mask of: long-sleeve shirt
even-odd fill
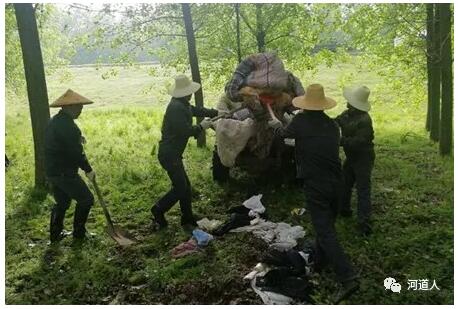
[[[304,111],[297,114],[286,128],[280,128],[275,131],[275,134],[283,138],[295,138],[295,153],[297,169],[297,178],[309,179],[314,179],[322,181],[332,180],[340,180],[341,176],[341,162],[339,156],[339,152],[340,134],[338,126],[332,118],[328,117],[323,111]]]
[[[374,146],[373,142],[374,136],[374,132],[370,115],[366,112],[352,108],[345,111],[335,118],[341,129],[342,133],[342,137],[341,144],[347,157],[355,157],[362,153],[369,151],[373,151]]]
[[[83,149],[81,131],[75,123],[72,117],[61,110],[50,120],[47,126],[45,136],[45,158],[46,176],[57,176],[64,175],[71,176],[77,174],[79,167],[86,172],[92,171],[92,168],[89,163]]]
[[[192,106],[189,102],[182,98],[172,98],[168,105],[163,119],[162,130],[162,137],[159,143],[159,155],[166,159],[169,158],[177,158],[181,159],[189,138],[192,136],[196,138],[198,137],[202,130],[201,125],[192,125],[192,117],[214,117],[218,115],[218,111],[214,109],[209,109]]]

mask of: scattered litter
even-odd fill
[[[222,222],[218,220],[209,220],[208,218],[204,218],[198,221],[197,222],[198,226],[203,230],[210,232],[215,230],[216,229],[220,226],[221,226]]]
[[[305,234],[303,227],[299,226],[292,226],[288,224],[283,222],[275,223],[261,219],[251,221],[255,224],[247,226],[243,226],[229,231],[234,232],[251,232],[258,237],[264,240],[265,242],[270,244],[270,247],[274,248],[278,250],[283,251],[293,248],[297,245],[297,239],[303,238]]]
[[[113,296],[107,296],[103,298],[102,301],[104,302],[108,302],[111,298]]]
[[[306,210],[305,208],[296,208],[292,210],[291,209],[291,214],[293,215],[300,216],[304,214]]]
[[[199,229],[195,229],[192,233],[193,236],[197,241],[198,246],[202,247],[207,246],[210,241],[213,240],[213,236]]]
[[[233,207],[227,211],[231,214],[229,219],[221,226],[211,233],[217,236],[221,236],[233,229],[240,227],[253,225],[257,223],[259,219],[266,219],[265,208],[261,202],[262,194],[253,196],[249,199],[243,202],[243,206]]]
[[[243,206],[244,206],[252,211],[256,213],[261,214],[265,212],[265,208],[261,202],[262,194],[261,194],[250,197],[248,200],[247,200],[243,202]]]
[[[141,284],[143,285],[133,286],[129,287],[133,290],[139,290],[144,288],[148,286],[148,284]]]
[[[185,256],[196,252],[200,250],[199,249],[197,243],[197,242],[194,238],[190,238],[189,240],[180,244],[171,250],[171,253],[172,257],[177,258]]]
[[[290,269],[284,268],[278,268],[270,271],[264,276],[259,279],[256,286],[265,292],[268,291],[276,293],[302,301],[312,302],[310,295],[312,291],[312,285],[306,276],[298,276],[293,273]]]
[[[314,303],[310,296],[313,288],[312,284],[309,280],[310,270],[312,266],[312,254],[306,246],[307,250],[299,251],[295,249],[291,249],[285,252],[269,249],[264,255],[261,262],[256,265],[253,270],[244,277],[244,280],[250,280],[252,289],[260,296],[264,304],[290,304],[297,300],[309,303]]]
[[[214,231],[213,230],[213,235],[220,236],[224,235],[225,234],[231,230],[236,228],[245,226],[249,226],[252,219],[248,214],[246,214],[232,213],[228,221],[227,221],[221,226]]]
[[[300,251],[295,249],[291,249],[286,251],[281,251],[274,249],[269,249],[262,258],[262,263],[273,266],[278,267],[288,268],[293,273],[297,275],[309,275],[313,266],[314,262],[313,263],[314,253],[308,250]]]
[[[260,290],[256,285],[256,281],[257,277],[255,277],[251,282],[251,286],[254,291],[260,296],[264,304],[269,305],[288,305],[292,303],[293,299],[287,296],[273,292]]]

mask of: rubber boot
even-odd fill
[[[84,207],[79,206],[81,205],[77,205],[76,208],[74,216],[73,229],[73,237],[79,239],[85,239],[86,237],[86,230],[85,225],[91,208],[90,206]]]
[[[50,221],[50,239],[51,243],[57,242],[61,240],[64,236],[63,230],[65,214],[65,211],[60,210],[57,206],[57,205],[52,208],[51,212]]]
[[[151,208],[151,212],[153,217],[153,221],[154,229],[160,230],[165,228],[168,226],[168,222],[167,222],[163,213],[158,210],[157,205],[155,205]]]

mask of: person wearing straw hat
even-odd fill
[[[200,84],[190,80],[186,75],[180,75],[175,78],[175,84],[169,93],[172,97],[170,102],[167,107],[164,117],[161,131],[162,137],[159,143],[158,159],[161,165],[167,172],[172,184],[172,188],[162,197],[159,199],[151,209],[153,217],[153,224],[154,228],[159,229],[165,228],[168,224],[164,214],[179,201],[181,210],[181,225],[185,228],[196,226],[197,224],[192,211],[191,198],[191,185],[182,161],[182,155],[189,139],[192,136],[196,138],[205,130],[212,126],[212,122],[208,119],[204,119],[197,125],[192,125],[192,117],[214,117],[218,115],[218,111],[214,109],[208,109],[201,107],[195,107],[190,104],[190,100],[193,94],[200,89]]]
[[[338,125],[323,111],[335,107],[337,103],[332,99],[325,96],[323,86],[319,84],[312,84],[307,87],[305,95],[294,98],[292,104],[301,110],[284,129],[280,120],[274,119],[269,121],[269,126],[275,130],[275,135],[284,138],[295,138],[295,151],[297,170],[297,177],[304,180],[303,190],[305,194],[306,204],[316,236],[316,249],[315,270],[319,272],[329,263],[333,268],[337,279],[342,285],[334,296],[334,302],[338,303],[356,291],[360,285],[355,271],[337,238],[335,226],[335,221],[338,214],[342,181],[341,163],[339,156],[340,133]]]
[[[367,237],[372,231],[370,222],[371,206],[371,175],[375,160],[374,143],[373,145],[374,133],[371,117],[368,113],[371,107],[369,100],[370,90],[365,86],[351,88],[344,88],[343,95],[347,101],[347,110],[345,111],[335,119],[341,128],[342,134],[341,144],[343,147],[346,157],[343,165],[344,183],[344,187],[340,214],[344,217],[350,217],[352,213],[350,202],[351,202],[352,188],[356,182],[357,198],[358,196],[357,206],[358,226],[360,234]]]
[[[93,103],[92,101],[69,89],[60,97],[49,106],[62,108],[57,114],[52,117],[47,126],[45,133],[45,159],[46,175],[52,186],[53,194],[56,203],[51,212],[50,225],[50,239],[51,243],[59,242],[66,234],[63,232],[65,213],[70,205],[72,200],[76,200],[76,205],[73,224],[73,238],[81,240],[86,238],[86,230],[85,225],[91,208],[94,203],[94,199],[93,195],[86,184],[78,173],[78,169],[82,169],[86,174],[89,179],[95,178],[95,173],[88,161],[83,149],[84,138],[74,120],[78,118],[82,111],[84,105]]]

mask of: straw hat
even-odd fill
[[[350,105],[359,110],[367,112],[371,109],[370,101],[369,103],[368,98],[370,94],[370,89],[365,86],[359,86],[361,87],[351,88],[346,87],[343,91],[343,95]]]
[[[169,94],[173,97],[178,98],[187,96],[192,94],[199,90],[201,86],[200,84],[192,81],[185,75],[178,75],[175,79],[175,84],[174,88],[169,91]]]
[[[60,107],[72,105],[82,105],[91,104],[94,102],[90,100],[69,89],[65,92],[65,93],[51,104],[50,107]]]
[[[329,109],[335,107],[337,103],[332,98],[325,97],[324,92],[323,86],[320,84],[312,84],[307,87],[305,94],[302,96],[296,97],[292,100],[292,104],[296,107],[307,110],[324,110]]]

